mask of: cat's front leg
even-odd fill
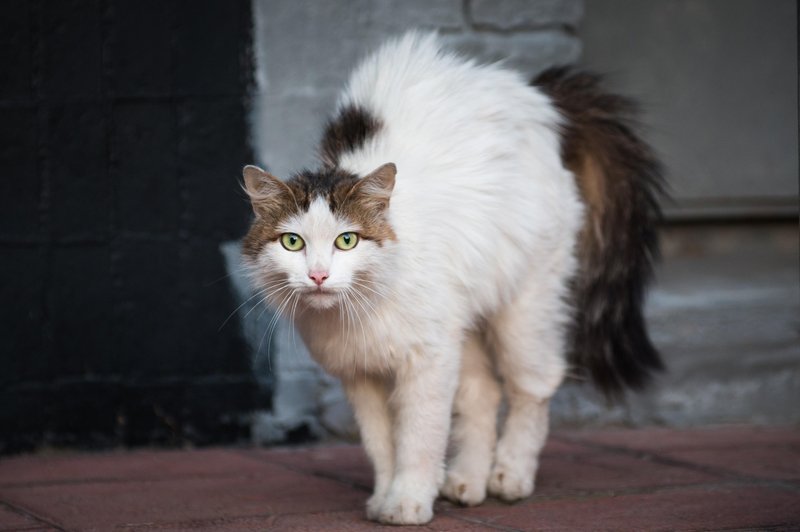
[[[390,524],[424,524],[433,518],[433,505],[444,479],[444,460],[449,430],[452,402],[458,378],[458,351],[448,348],[425,353],[414,353],[409,356],[408,364],[397,373],[392,398],[394,413],[395,468],[394,477],[383,505],[378,514],[378,521]]]
[[[476,332],[467,337],[463,347],[459,382],[453,405],[453,419],[450,437],[453,452],[447,471],[445,483],[441,490],[442,495],[454,502],[470,506],[480,504],[486,498],[486,489],[491,467],[496,439],[496,419],[501,396],[500,386],[493,373],[490,358],[482,339]]]
[[[367,502],[367,517],[372,520],[378,519],[380,510],[383,506],[392,478],[394,467],[394,447],[392,439],[392,428],[388,402],[388,393],[387,384],[381,380],[366,376],[357,376],[342,382],[349,400],[353,408],[360,430],[362,443],[372,463],[374,471],[374,487],[373,494]]]

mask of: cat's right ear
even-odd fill
[[[256,166],[252,165],[248,165],[243,168],[244,189],[250,199],[253,210],[256,216],[262,217],[267,213],[275,210],[293,199],[293,196],[289,187],[278,178]]]

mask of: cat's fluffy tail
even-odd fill
[[[580,272],[574,282],[576,315],[571,363],[578,371],[586,373],[607,396],[618,396],[627,388],[639,389],[646,384],[654,372],[663,368],[661,360],[648,335],[642,312],[643,297],[658,253],[656,225],[661,216],[658,200],[663,194],[664,184],[660,165],[649,146],[634,133],[631,123],[637,111],[630,100],[601,90],[599,76],[557,67],[541,74],[532,83],[550,96],[564,118],[562,130],[562,155],[565,164],[575,175],[587,210],[585,224],[579,240]]]

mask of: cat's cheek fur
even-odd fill
[[[302,275],[306,263],[304,251],[291,252],[285,249],[279,242],[275,241],[268,244],[261,253],[258,261],[264,271],[268,271],[274,274],[282,274],[286,281],[287,287],[295,287],[303,285],[306,282]]]

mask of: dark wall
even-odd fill
[[[249,1],[82,0],[6,0],[0,7],[0,451],[13,451],[43,444],[105,445],[228,441],[246,435],[246,414],[259,402],[237,322],[219,328],[234,306],[219,249],[220,242],[242,236],[250,211],[237,183],[242,165],[252,160],[247,146],[245,104],[251,74]]]

